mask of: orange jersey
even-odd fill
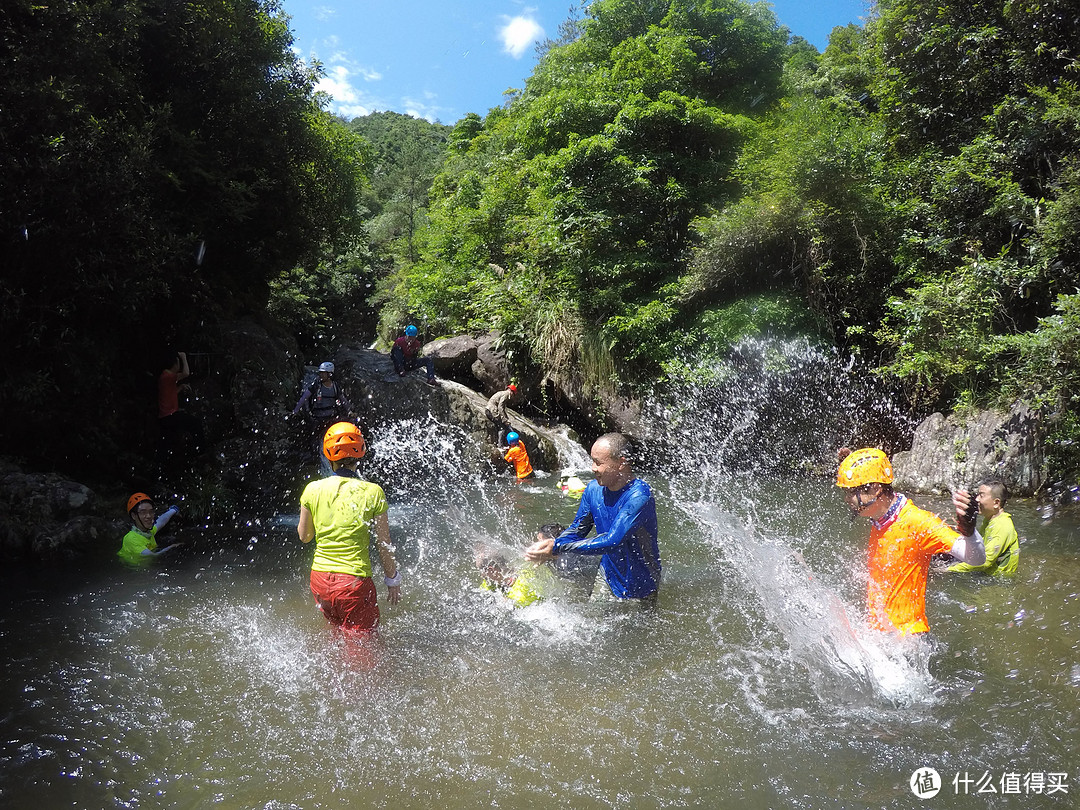
[[[960,535],[951,529],[938,517],[915,506],[903,496],[898,496],[902,501],[894,515],[893,508],[880,522],[874,521],[869,544],[869,575],[867,603],[871,626],[886,631],[895,629],[904,634],[927,632],[929,628],[925,613],[925,596],[928,572],[932,556],[937,553],[949,552]]]
[[[518,442],[509,448],[503,458],[514,465],[517,478],[523,479],[534,473],[527,452],[522,443]]]

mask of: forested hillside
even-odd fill
[[[132,450],[125,434],[138,375],[156,371],[154,353],[238,312],[272,318],[288,327],[308,357],[347,337],[388,337],[405,321],[419,322],[428,336],[498,330],[519,374],[593,394],[646,388],[686,363],[722,354],[744,334],[797,332],[836,344],[902,385],[914,412],[1025,399],[1053,417],[1056,473],[1080,470],[1080,358],[1080,95],[1077,90],[1080,11],[1063,0],[1034,3],[880,0],[865,26],[836,29],[824,54],[781,27],[769,6],[733,0],[596,0],[565,23],[557,40],[545,44],[533,75],[502,105],[445,126],[384,112],[346,123],[329,116],[314,89],[319,69],[294,57],[288,23],[273,0],[118,0],[44,5],[14,0],[1,8],[0,216],[3,244],[0,394],[6,452],[72,470],[86,464],[86,444],[114,459]],[[79,412],[80,445],[52,429],[58,413]]]
[[[429,229],[420,235],[420,260],[398,266],[389,305],[441,332],[498,328],[524,359],[550,378],[573,378],[591,388],[647,386],[683,357],[724,352],[739,335],[761,331],[811,331],[854,351],[904,386],[914,411],[1026,399],[1055,415],[1055,465],[1077,468],[1070,441],[1078,432],[1077,374],[1080,267],[1078,52],[1080,14],[1072,4],[881,0],[867,26],[836,29],[824,54],[781,28],[767,7],[737,2],[598,0],[561,44],[552,44],[523,90],[504,107],[457,122],[446,167],[433,184]]]

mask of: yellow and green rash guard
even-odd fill
[[[987,560],[983,565],[975,566],[964,563],[957,563],[948,568],[948,572],[965,573],[979,573],[997,576],[1012,576],[1017,571],[1020,551],[1018,536],[1011,517],[1007,512],[1002,512],[987,520],[984,520],[980,532],[983,538]]]
[[[369,578],[373,573],[369,553],[373,520],[389,510],[383,489],[375,484],[356,478],[333,475],[326,478],[308,483],[299,501],[312,515],[315,532],[316,548],[312,565],[312,571],[340,573]]]
[[[155,524],[149,532],[143,532],[133,526],[123,539],[121,548],[118,552],[119,557],[129,563],[138,564],[148,562],[152,557],[143,554],[144,550],[156,551],[157,547],[156,538],[158,528]]]
[[[485,578],[481,584],[481,588],[490,592],[501,593],[516,607],[523,607],[537,603],[549,596],[555,583],[554,575],[547,566],[528,566],[519,571],[510,586],[503,588]]]

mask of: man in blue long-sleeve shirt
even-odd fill
[[[567,530],[553,540],[538,541],[527,550],[526,555],[530,560],[544,560],[563,553],[602,554],[600,568],[613,595],[621,599],[638,599],[656,596],[661,579],[661,570],[655,501],[648,485],[634,475],[628,453],[628,441],[622,434],[610,433],[602,436],[593,444],[591,451],[594,480],[586,486],[575,520]],[[589,534],[594,528],[597,534],[590,538]]]

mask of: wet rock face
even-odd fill
[[[968,417],[935,413],[922,422],[916,429],[910,451],[896,453],[893,459],[897,488],[902,490],[945,493],[956,487],[965,487],[989,480],[1001,480],[1014,495],[1034,495],[1046,484],[1046,465],[1043,430],[1040,418],[1026,406],[1018,403],[1007,413],[980,411]]]
[[[399,420],[422,418],[429,415],[437,421],[456,425],[465,432],[481,455],[492,455],[496,436],[485,415],[488,396],[451,379],[443,379],[439,373],[440,364],[436,362],[436,373],[442,383],[435,388],[426,383],[423,369],[416,369],[400,377],[395,372],[389,355],[370,349],[354,346],[340,349],[335,358],[338,378],[345,386],[361,420],[368,430],[378,431],[380,426]],[[554,441],[547,430],[522,416],[511,407],[509,413],[512,427],[523,437],[534,467],[543,470],[558,470],[558,464]],[[443,363],[451,362],[445,353]]]
[[[498,334],[493,332],[478,338],[465,335],[436,340],[424,345],[424,354],[433,358],[436,374],[442,378],[455,380],[488,396],[506,387],[512,381],[505,354],[498,345]],[[520,386],[524,381],[517,381]]]
[[[31,557],[49,561],[62,561],[72,559],[94,548],[112,533],[113,522],[96,515],[97,499],[88,487],[54,474],[26,473],[15,462],[0,462],[0,557],[6,560],[18,560]]]

